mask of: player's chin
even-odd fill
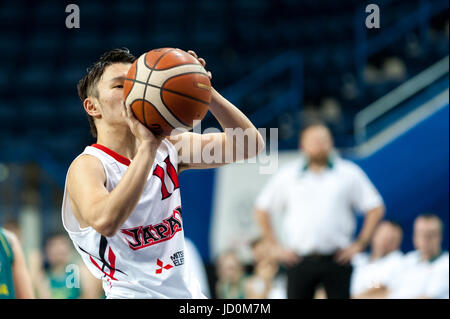
[[[310,159],[310,160],[316,162],[326,162],[328,160],[328,156],[329,156],[328,152],[317,152],[309,155]]]

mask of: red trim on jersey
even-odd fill
[[[90,260],[94,265],[96,267],[105,275],[112,279],[113,280],[118,281],[117,279],[113,277],[115,270],[113,272],[112,270],[110,274],[107,273],[103,270],[102,269],[95,261],[92,257],[93,256],[89,256]]]
[[[119,162],[127,166],[129,166],[131,162],[130,159],[127,158],[104,146],[99,144],[92,144],[91,146],[96,148],[106,153],[112,157]]]
[[[109,248],[108,259],[109,259],[111,268],[110,269],[110,277],[113,278],[115,271],[115,263],[116,257],[111,248],[111,247]]]

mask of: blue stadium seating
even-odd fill
[[[39,2],[4,0],[0,4],[0,50],[2,57],[0,64],[0,91],[4,98],[0,103],[0,116],[7,124],[2,127],[2,134],[26,134],[18,130],[33,130],[35,125],[40,128],[47,126],[63,136],[79,126],[77,138],[89,140],[89,131],[76,91],[76,85],[87,69],[104,51],[117,47],[128,47],[137,56],[152,48],[169,46],[195,50],[208,61],[208,69],[214,73],[213,85],[220,90],[246,76],[286,50],[301,51],[304,60],[303,75],[304,99],[317,104],[323,96],[334,96],[342,103],[347,133],[351,131],[351,120],[356,110],[384,94],[397,84],[368,85],[355,100],[346,100],[340,95],[344,74],[351,74],[356,78],[355,50],[356,46],[355,15],[362,7],[360,1],[308,0],[303,1],[285,0],[280,1],[258,0],[211,1],[207,0],[188,1],[176,0],[152,1],[137,0],[95,1],[82,0],[77,3],[80,9],[80,29],[65,29],[65,3],[47,0]],[[448,53],[448,38],[438,32],[418,56],[411,57],[406,52],[405,37],[383,51],[384,56],[395,55],[404,59],[409,77],[419,72]],[[283,93],[279,87],[289,87],[289,77],[282,78],[249,93],[240,106],[244,112],[251,113]],[[381,5],[390,5],[383,15],[383,26],[391,26],[407,15],[420,13],[420,1],[392,0]],[[13,124],[17,114],[32,114],[32,119],[24,128]],[[421,37],[424,35],[412,30],[409,36]],[[378,32],[368,32],[367,37],[374,38]]]

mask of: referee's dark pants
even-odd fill
[[[287,269],[287,277],[288,281],[287,294],[288,299],[313,299],[316,289],[321,285],[323,286],[329,299],[346,299],[350,298],[350,282],[352,270],[352,266],[349,264],[342,265],[337,263],[334,259],[334,255],[321,255],[318,254],[314,255],[302,256],[299,263]]]

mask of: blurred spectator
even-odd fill
[[[203,261],[195,245],[189,238],[185,237],[185,243],[186,247],[185,254],[185,258],[187,266],[192,272],[194,276],[198,281],[200,285],[202,293],[207,297],[211,299],[211,294],[206,273]]]
[[[364,71],[364,78],[367,84],[381,84],[387,81],[396,82],[400,82],[405,80],[407,73],[405,64],[403,60],[397,57],[387,57],[381,61],[381,67],[377,68],[373,63],[369,63],[365,66]]]
[[[271,179],[256,200],[256,216],[264,235],[275,247],[277,259],[287,266],[288,286],[288,299],[304,298],[312,299],[318,285],[322,283],[329,298],[350,298],[350,280],[352,269],[350,261],[354,255],[364,250],[370,241],[376,226],[385,213],[381,197],[364,172],[355,164],[339,157],[332,152],[333,144],[331,133],[324,124],[314,123],[305,128],[300,135],[301,154],[299,160],[287,166]],[[361,231],[356,241],[351,242],[356,223],[354,209],[365,214],[365,220]],[[273,223],[281,223],[282,236],[275,236]]]
[[[275,258],[275,257],[271,251],[271,246],[269,242],[263,239],[257,239],[251,244],[254,262],[255,263],[253,275],[247,280],[245,289],[246,293],[246,299],[286,299],[286,283],[285,276],[279,273],[279,267]]]
[[[268,299],[271,291],[273,287],[273,282],[276,274],[279,268],[276,260],[272,259],[266,258],[257,263],[255,266],[254,274],[247,280],[245,287],[245,299]]]
[[[326,122],[334,125],[339,123],[342,121],[341,106],[339,102],[336,98],[332,97],[327,97],[323,99],[322,98],[320,109],[321,118]]]
[[[404,61],[397,57],[389,57],[384,60],[383,65],[382,73],[383,71],[384,80],[389,81],[399,82],[403,81],[406,77],[406,67]]]
[[[216,266],[218,279],[216,285],[216,292],[217,298],[222,299],[245,299],[245,286],[247,277],[244,271],[244,267],[242,263],[239,259],[236,253],[232,251],[227,251],[218,257]]]
[[[377,288],[373,288],[358,297],[363,298],[388,298],[395,299],[417,298],[449,299],[449,256],[448,252],[444,252],[441,247],[443,228],[442,222],[439,217],[433,214],[424,214],[417,217],[414,224],[414,230],[413,239],[415,250],[405,255],[400,268],[385,285]]]
[[[340,90],[342,97],[346,100],[353,100],[357,98],[359,94],[358,87],[356,80],[354,75],[350,73],[347,73],[342,75],[342,85],[340,89]]]
[[[18,239],[13,233],[7,230],[0,228],[0,299],[33,299],[34,297],[31,279],[26,264],[23,252]]]
[[[85,299],[99,298],[103,297],[101,281],[92,276],[86,268],[83,263],[74,260],[74,256],[72,246],[65,234],[61,234],[57,233],[48,238],[45,245],[45,262],[39,251],[30,252],[30,264],[33,265],[32,270],[32,274],[34,285],[40,299],[76,299],[80,298]]]
[[[395,222],[385,220],[378,225],[371,242],[370,253],[361,253],[354,256],[352,262],[354,268],[351,281],[351,296],[356,297],[360,294],[365,292],[371,288],[378,287],[386,283],[399,268],[403,259],[403,253],[399,250],[402,240],[403,232],[401,226]]]
[[[384,79],[380,70],[378,70],[376,66],[373,64],[369,63],[365,66],[364,71],[364,78],[366,83],[371,84],[378,84],[383,83]]]
[[[423,54],[423,48],[417,36],[414,32],[411,32],[406,35],[406,48],[405,52],[407,57],[410,58],[416,58],[420,57],[421,54]]]

